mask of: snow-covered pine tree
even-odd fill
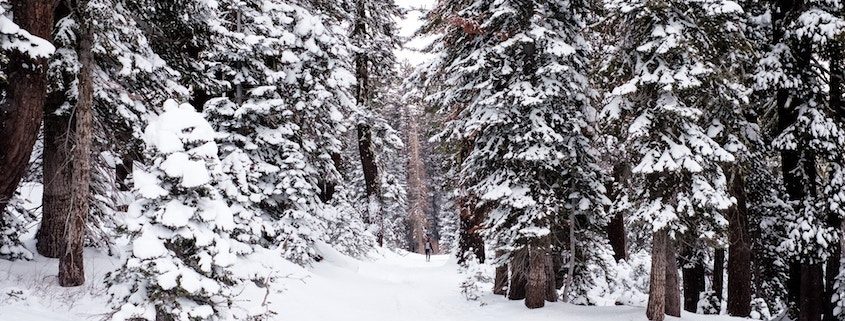
[[[710,126],[705,117],[722,103],[736,101],[737,92],[725,78],[731,75],[722,63],[723,53],[711,40],[735,33],[742,9],[733,1],[713,0],[694,2],[677,1],[653,2],[611,0],[604,3],[609,15],[609,30],[615,30],[618,45],[609,52],[604,67],[611,88],[606,96],[603,114],[609,121],[617,123],[623,136],[622,143],[633,167],[629,196],[634,209],[635,218],[643,232],[653,233],[651,289],[647,314],[650,320],[663,320],[665,314],[680,316],[679,291],[675,278],[677,274],[674,240],[680,233],[705,227],[724,226],[726,220],[718,211],[727,209],[736,202],[729,192],[722,164],[736,161],[734,156],[708,134]],[[670,283],[664,294],[664,282]]]
[[[839,226],[831,226],[830,221],[838,221],[840,214],[837,197],[841,190],[842,174],[842,153],[845,136],[842,122],[833,117],[840,106],[831,106],[834,101],[841,101],[841,84],[835,86],[827,76],[837,63],[830,63],[830,50],[845,29],[845,22],[842,18],[843,6],[838,2],[812,1],[799,6],[789,1],[773,1],[767,3],[771,16],[771,28],[768,47],[764,48],[755,77],[757,90],[767,98],[766,112],[777,117],[776,137],[772,143],[781,155],[781,174],[790,206],[795,210],[783,212],[776,219],[786,233],[783,242],[778,248],[779,255],[788,258],[790,279],[787,288],[790,316],[802,320],[818,320],[821,314],[833,315],[832,311],[825,311],[830,297],[825,296],[823,267],[832,250],[837,251]],[[838,93],[839,97],[831,97],[832,93]],[[834,282],[829,276],[827,284]]]
[[[101,17],[106,16],[114,18],[93,24],[91,30],[94,38],[93,51],[94,102],[95,130],[94,152],[91,156],[93,164],[91,192],[91,219],[87,220],[87,243],[107,247],[111,242],[108,230],[114,227],[113,218],[117,209],[114,204],[120,202],[115,180],[115,168],[127,158],[130,162],[140,153],[142,126],[149,115],[168,97],[187,96],[187,90],[175,81],[176,75],[152,50],[144,33],[139,28],[122,0],[91,0],[79,11],[70,9],[63,1],[57,10],[65,15],[56,23],[53,40],[58,48],[50,63],[50,90],[45,111],[44,150],[44,195],[41,227],[38,234],[38,250],[43,256],[56,257],[60,251],[65,225],[64,213],[70,205],[70,152],[74,147],[67,138],[71,133],[71,111],[77,100],[77,78],[80,68],[77,52],[79,40],[79,14]]]
[[[239,194],[243,207],[271,218],[274,228],[265,230],[273,245],[281,245],[284,256],[300,264],[308,264],[318,256],[313,246],[315,241],[331,239],[327,236],[328,224],[349,230],[332,230],[340,235],[359,238],[336,242],[361,246],[355,252],[360,252],[372,245],[366,234],[356,230],[360,219],[345,199],[332,194],[347,184],[338,169],[343,136],[347,130],[346,116],[354,114],[356,109],[349,91],[354,80],[349,70],[349,46],[337,20],[317,10],[310,4],[303,6],[273,1],[221,1],[216,8],[222,21],[211,20],[209,29],[217,33],[216,42],[201,53],[204,63],[211,68],[207,76],[220,75],[214,80],[220,87],[215,91],[204,89],[207,97],[212,97],[204,107],[215,127],[222,132],[220,142],[223,155],[224,167],[235,180],[226,193]]]
[[[402,145],[395,131],[383,116],[389,108],[396,108],[400,102],[396,93],[391,91],[398,87],[398,67],[393,51],[400,46],[396,23],[403,13],[393,1],[354,0],[351,28],[350,41],[354,48],[354,63],[356,82],[354,94],[360,113],[356,119],[358,157],[364,179],[364,205],[365,221],[371,225],[370,229],[378,238],[379,245],[383,245],[388,232],[400,226],[395,221],[395,215],[389,219],[387,214],[395,214],[397,209],[405,206],[400,203],[404,189],[395,173],[388,172],[387,164],[399,156]],[[393,241],[397,240],[396,235],[392,235]]]
[[[543,307],[545,299],[555,300],[557,295],[547,287],[555,278],[547,272],[552,245],[559,241],[553,231],[558,223],[576,218],[591,222],[604,220],[603,206],[607,201],[589,134],[592,128],[591,116],[596,114],[589,103],[594,94],[589,87],[586,75],[588,44],[579,32],[585,27],[584,15],[588,14],[588,3],[579,1],[444,1],[433,11],[428,30],[442,29],[445,33],[431,50],[440,55],[429,68],[427,85],[433,90],[427,101],[451,116],[439,137],[459,144],[470,143],[460,167],[461,186],[484,207],[488,208],[484,235],[503,252],[501,257],[513,267],[527,266],[526,305],[531,308]]]
[[[245,281],[245,273],[236,268],[241,255],[252,252],[250,244],[239,240],[237,231],[249,230],[248,225],[257,223],[241,212],[236,218],[220,190],[222,172],[215,139],[216,133],[208,122],[188,104],[178,105],[174,100],[165,102],[163,113],[151,121],[144,133],[147,157],[151,160],[147,168],[136,168],[133,174],[134,190],[139,198],[131,205],[123,226],[131,239],[129,255],[123,266],[107,277],[114,313],[111,319],[120,321],[136,318],[148,320],[171,320],[178,321],[223,319],[231,317],[232,297],[237,293],[235,289]]]

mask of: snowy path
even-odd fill
[[[521,301],[512,301],[489,293],[482,297],[485,306],[465,300],[458,290],[459,277],[454,259],[445,255],[433,256],[431,262],[425,262],[424,256],[417,254],[402,255],[387,251],[376,254],[369,260],[359,261],[339,254],[325,245],[321,245],[321,252],[326,259],[306,270],[289,263],[286,269],[296,276],[305,276],[302,283],[294,278],[284,282],[287,288],[284,292],[270,295],[269,304],[278,314],[270,320],[277,321],[527,321],[647,321],[642,307],[590,307],[559,303],[548,303],[544,309],[527,310]],[[0,260],[0,321],[63,321],[100,320],[107,309],[107,298],[100,282],[94,282],[79,288],[62,288],[43,281],[54,278],[56,260],[38,257],[36,261],[14,263]],[[91,280],[101,280],[104,273],[114,267],[114,259],[98,255],[91,255],[85,259],[91,263],[87,272]],[[741,320],[722,316],[705,316],[685,313],[681,320],[696,321],[718,321]],[[6,293],[18,289],[30,294],[22,299],[10,299]],[[250,301],[261,302],[265,293],[252,293]],[[666,320],[679,320],[670,317]]]
[[[387,252],[383,257],[370,262],[355,261],[342,258],[330,259],[316,265],[306,285],[289,288],[283,297],[285,302],[278,302],[279,320],[316,321],[344,321],[348,320],[385,321],[495,321],[512,320],[540,321],[551,320],[584,321],[646,321],[644,309],[637,307],[588,307],[559,303],[550,303],[543,309],[527,310],[520,301],[510,301],[501,296],[488,295],[482,298],[488,305],[480,306],[478,302],[468,302],[461,295],[457,287],[459,281],[454,260],[446,256],[433,256],[431,262],[425,262],[423,255],[411,254],[403,256]],[[733,318],[685,314],[683,320],[694,320],[725,321]]]

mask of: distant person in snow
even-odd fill
[[[432,245],[430,241],[430,239],[426,239],[424,247],[426,257],[426,261],[428,262],[430,261],[430,257],[432,250]]]

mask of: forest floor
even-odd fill
[[[428,320],[449,321],[525,320],[534,321],[558,320],[577,321],[646,321],[644,308],[627,306],[595,307],[579,306],[562,303],[548,303],[544,309],[527,310],[521,301],[509,301],[505,297],[486,294],[477,301],[466,301],[458,289],[459,279],[456,262],[451,256],[435,255],[429,263],[420,254],[379,251],[366,260],[356,260],[324,248],[322,252],[325,259],[306,270],[292,265],[287,267],[291,272],[284,292],[269,297],[269,303],[278,314],[271,320],[322,321],[417,321]],[[42,257],[30,262],[16,262],[0,261],[0,321],[66,321],[101,320],[105,315],[108,299],[101,281],[103,274],[118,264],[115,259],[90,251],[87,255],[89,285],[67,289],[55,286],[56,261]],[[739,320],[723,316],[708,316],[685,313],[680,320],[699,321],[720,321]],[[263,300],[262,295],[257,295],[253,300]],[[679,320],[671,317],[666,320]]]
[[[431,262],[426,262],[423,255],[412,253],[399,254],[387,251],[372,261],[360,261],[343,258],[331,258],[312,269],[313,276],[299,289],[292,289],[287,301],[282,304],[281,320],[307,320],[428,321],[501,321],[505,320],[536,321],[642,321],[646,320],[644,308],[623,306],[601,307],[578,306],[564,303],[547,303],[545,308],[530,310],[525,308],[522,301],[511,301],[488,292],[477,301],[467,301],[460,292],[458,285],[460,281],[455,260],[452,256],[442,255],[432,256]],[[709,316],[685,313],[681,319],[668,317],[667,320],[729,321],[741,319],[722,316]]]

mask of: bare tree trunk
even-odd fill
[[[504,295],[507,293],[508,275],[508,263],[503,263],[495,268],[495,278],[494,282],[493,293],[497,295]],[[499,258],[503,255],[503,251],[497,249],[496,254],[497,258]]]
[[[528,253],[527,249],[523,248],[512,253],[511,260],[509,265],[510,269],[510,276],[509,278],[510,282],[508,288],[508,299],[513,300],[521,300],[526,298],[527,275],[526,277],[528,265]]]
[[[42,119],[47,90],[47,59],[33,59],[26,54],[10,51],[6,71],[8,86],[6,101],[0,108],[0,212],[4,211],[7,203],[13,196],[28,166],[33,147],[35,143]],[[47,40],[51,39],[54,19],[53,18],[56,0],[12,0],[13,19],[16,24],[33,35]]]
[[[666,256],[665,269],[666,273],[665,286],[665,313],[671,316],[680,317],[681,313],[681,307],[680,288],[677,261],[677,255],[674,243],[671,239],[667,237],[666,244]]]
[[[683,267],[684,310],[689,312],[696,313],[699,299],[700,299],[700,295],[705,289],[705,266],[698,260],[693,261],[690,267]]]
[[[546,260],[547,248],[541,245],[528,246],[529,257],[527,277],[526,293],[525,304],[529,309],[540,308],[544,306],[547,293],[547,275]]]
[[[725,250],[721,248],[716,248],[714,258],[713,274],[712,287],[719,301],[721,302],[723,298],[724,286],[724,270]]]
[[[663,321],[665,318],[666,302],[666,267],[667,249],[668,233],[666,227],[653,233],[652,250],[652,263],[650,275],[649,296],[646,314],[648,319],[654,321]]]
[[[71,117],[67,115],[57,115],[56,111],[64,102],[64,93],[51,94],[48,99],[44,117],[43,183],[44,189],[42,196],[42,217],[39,229],[36,235],[37,242],[36,247],[39,254],[51,258],[59,258],[63,250],[65,237],[65,231],[68,211],[71,207],[71,168],[70,164],[72,147],[71,136]]]
[[[752,274],[751,265],[751,242],[748,230],[748,223],[745,184],[741,174],[738,169],[734,168],[730,182],[732,195],[737,199],[737,204],[728,210],[729,232],[728,260],[727,265],[728,270],[727,299],[727,313],[732,316],[748,317],[751,311],[752,286],[751,281]]]
[[[92,74],[93,62],[92,52],[93,38],[89,19],[83,9],[86,2],[84,1],[76,8],[81,20],[80,27],[79,60],[81,67],[78,77],[78,101],[75,107],[74,114],[75,121],[74,134],[75,146],[73,152],[72,179],[73,193],[66,233],[66,246],[60,259],[58,278],[61,286],[78,286],[84,284],[83,246],[84,242],[85,220],[89,212],[90,168],[92,136],[93,84]]]

